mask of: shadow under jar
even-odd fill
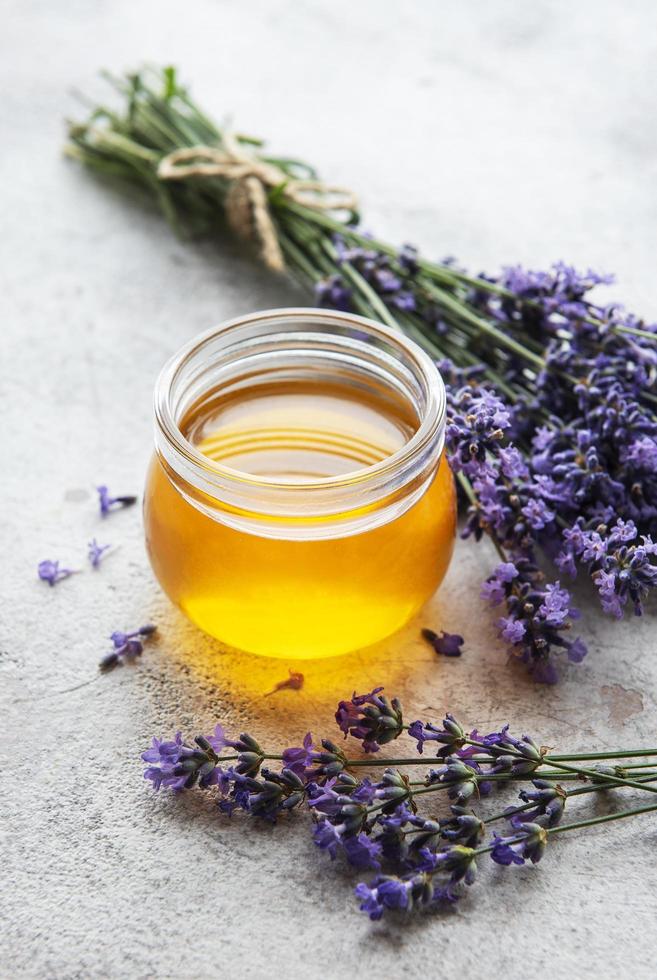
[[[375,643],[404,625],[430,597],[445,575],[453,548],[457,512],[453,479],[443,453],[446,391],[432,360],[408,338],[376,323],[354,315],[316,309],[285,309],[255,313],[210,330],[181,349],[163,369],[155,391],[156,451],[148,472],[144,506],[147,547],[156,576],[168,596],[204,631],[236,648],[273,657],[314,658],[336,655]]]

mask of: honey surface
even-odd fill
[[[248,393],[237,393],[229,397],[210,398],[190,411],[181,426],[183,433],[205,455],[222,464],[249,474],[290,483],[307,482],[346,474],[381,461],[398,450],[411,438],[417,427],[417,421],[403,401],[375,397],[336,386],[314,386],[298,384],[262,386]]]

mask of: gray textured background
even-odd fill
[[[275,148],[313,160],[331,180],[360,191],[369,225],[396,240],[413,240],[432,255],[456,254],[474,271],[518,260],[538,266],[560,258],[617,272],[621,284],[608,291],[649,316],[655,316],[656,18],[653,2],[359,2],[118,2],[3,2],[0,117],[3,137],[0,155],[2,310],[1,628],[3,829],[0,968],[2,977],[83,977],[342,976],[348,972],[410,976],[654,976],[655,822],[648,818],[559,840],[539,868],[485,869],[458,912],[409,924],[372,925],[356,911],[347,874],[315,852],[302,819],[285,821],[274,830],[219,819],[201,794],[176,801],[149,793],[137,757],[152,733],[205,729],[219,719],[280,740],[329,729],[333,702],[347,691],[380,682],[404,698],[410,715],[438,716],[446,708],[481,726],[508,720],[548,744],[575,748],[656,742],[654,619],[617,624],[600,619],[585,590],[582,628],[591,656],[555,689],[536,688],[508,665],[490,614],[477,600],[477,583],[494,558],[485,547],[460,546],[444,588],[420,621],[465,633],[468,650],[460,661],[439,663],[417,639],[418,623],[376,651],[304,669],[306,689],[261,697],[285,672],[285,664],[232,655],[191,629],[160,595],[144,556],[138,509],[98,520],[93,485],[102,480],[119,492],[139,491],[151,445],[151,390],[158,368],[182,341],[226,317],[304,299],[225,246],[177,243],[158,215],[127,203],[61,157],[62,116],[76,114],[71,88],[104,92],[94,75],[102,65],[119,71],[147,59],[176,62],[209,112],[270,138]],[[137,665],[98,679],[94,668],[111,630],[157,621],[162,639]],[[97,574],[82,574],[52,590],[35,580],[36,562],[47,555],[83,565],[86,542],[93,534],[121,546]]]

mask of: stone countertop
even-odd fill
[[[649,317],[657,310],[654,264],[656,230],[655,15],[652,3],[475,1],[467,4],[367,2],[143,2],[4,3],[0,158],[2,306],[2,604],[0,610],[3,804],[0,976],[11,978],[267,977],[339,978],[347,974],[427,976],[654,976],[655,824],[649,817],[559,840],[540,866],[508,870],[485,866],[466,900],[451,914],[374,925],[356,911],[350,875],[315,851],[302,818],[282,821],[274,830],[219,817],[206,796],[155,797],[141,778],[139,754],[153,734],[204,731],[221,719],[232,729],[295,742],[307,729],[330,734],[336,699],[380,682],[403,699],[408,715],[439,719],[446,709],[481,727],[506,721],[550,745],[578,748],[655,744],[655,620],[612,622],[600,617],[586,588],[579,595],[590,656],[553,688],[536,687],[508,663],[490,612],[478,600],[478,583],[495,561],[489,548],[461,542],[444,587],[417,623],[373,651],[302,667],[306,685],[263,697],[286,673],[286,663],[236,655],[197,633],[162,597],[147,565],[137,507],[99,521],[93,487],[103,481],[119,492],[139,492],[151,446],[151,390],[160,365],[183,341],[218,321],[250,310],[306,302],[294,287],[257,269],[243,252],[224,243],[181,244],[155,213],[108,190],[61,155],[62,116],[80,113],[70,90],[104,91],[94,72],[104,66],[117,71],[147,60],[177,63],[210,113],[270,139],[276,149],[313,160],[332,181],[360,190],[368,225],[394,240],[411,240],[431,255],[455,254],[475,272],[518,261],[538,267],[560,258],[618,273],[619,285],[608,292]],[[99,678],[95,667],[111,630],[156,621],[161,637],[136,665]],[[79,574],[54,590],[35,580],[36,563],[48,555],[81,566],[92,535],[119,546],[98,573]],[[425,623],[466,635],[462,659],[440,663],[417,637]]]

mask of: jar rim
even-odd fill
[[[214,519],[273,537],[327,537],[351,534],[386,521],[408,508],[425,490],[436,469],[444,443],[446,395],[441,375],[431,358],[404,334],[359,315],[321,309],[297,307],[267,310],[232,319],[197,336],[182,347],[163,367],[155,387],[156,451],[171,481],[188,501]],[[354,373],[390,386],[412,402],[418,412],[419,426],[408,441],[391,455],[371,465],[342,474],[308,481],[282,481],[237,470],[204,456],[183,434],[178,422],[198,398],[218,384],[241,385],[282,366],[287,371],[335,364],[337,372],[347,367]]]
[[[446,406],[446,394],[441,375],[431,358],[413,341],[404,334],[370,319],[354,314],[310,307],[291,307],[260,311],[226,321],[198,335],[184,345],[166,362],[157,379],[154,395],[155,414],[158,427],[171,446],[191,464],[228,481],[282,492],[345,488],[373,479],[377,480],[395,472],[410,458],[414,457],[438,438],[444,425]],[[305,481],[281,481],[273,478],[250,474],[210,459],[198,450],[185,436],[180,428],[173,409],[171,395],[175,383],[186,363],[218,335],[227,336],[230,332],[251,324],[274,324],[282,320],[349,327],[365,332],[374,339],[381,339],[399,348],[414,362],[424,381],[427,402],[416,430],[408,441],[392,454],[377,462],[342,474]]]

